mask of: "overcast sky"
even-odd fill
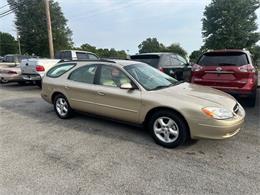
[[[166,46],[172,43],[180,43],[182,47],[190,53],[194,50],[199,49],[202,44],[201,30],[202,26],[201,20],[205,6],[211,1],[209,0],[57,0],[62,8],[65,16],[68,20],[68,24],[73,32],[73,41],[77,47],[84,43],[88,43],[97,47],[104,48],[114,48],[122,50],[129,50],[130,55],[138,52],[138,45],[144,40],[149,37],[155,37]],[[14,19],[14,15],[10,15],[0,19],[0,31],[8,32],[15,35]],[[257,10],[258,20],[258,25],[260,25],[260,9]],[[6,4],[6,0],[0,0],[0,7]],[[0,9],[0,13],[9,8],[7,8]]]

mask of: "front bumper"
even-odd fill
[[[244,108],[240,107],[239,113],[236,115],[231,119],[224,120],[208,119],[208,120],[195,123],[195,120],[192,124],[191,129],[191,138],[197,139],[197,138],[218,139],[223,139],[231,137],[237,134],[241,129],[244,123],[245,117],[245,113]]]

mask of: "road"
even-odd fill
[[[258,102],[255,108],[245,107],[247,113],[246,124],[239,134],[232,138],[220,141],[210,140],[204,140],[194,141],[176,149],[166,149],[155,144],[146,131],[140,128],[79,114],[69,120],[62,120],[56,117],[52,106],[44,102],[40,97],[40,90],[34,86],[19,86],[14,84],[0,85],[0,194],[121,194],[237,194],[248,194],[255,195],[260,193],[260,143],[260,89],[258,89]]]

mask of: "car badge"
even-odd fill
[[[217,72],[221,72],[222,70],[222,68],[221,67],[217,67],[216,70]]]

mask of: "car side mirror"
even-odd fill
[[[130,90],[135,88],[130,84],[132,83],[125,83],[121,85],[120,88],[123,89]]]

